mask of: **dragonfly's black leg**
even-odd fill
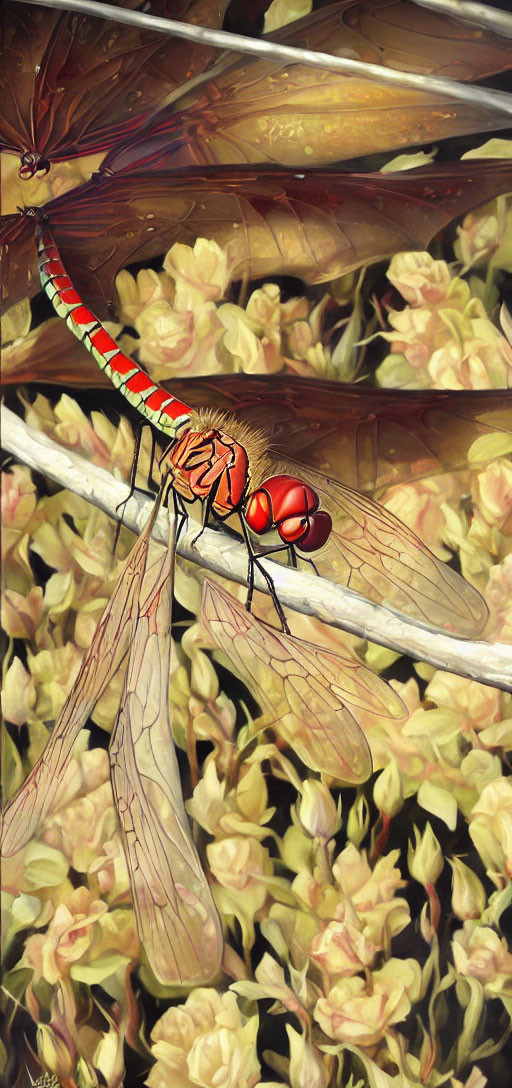
[[[313,560],[304,555],[298,556],[296,549],[293,544],[283,544],[284,545],[279,545],[262,550],[258,554],[260,558],[265,556],[274,554],[280,551],[284,551],[288,552],[292,567],[298,570],[298,563],[299,557],[302,562],[307,562],[313,569],[315,574],[319,577],[319,572]]]
[[[147,424],[142,423],[137,426],[135,433],[135,443],[130,476],[129,493],[126,499],[116,506],[116,514],[118,517],[114,539],[113,548],[114,553],[116,550],[123,522],[124,508],[136,491],[149,496],[153,498],[156,490],[157,490],[155,482],[152,476],[152,467],[154,462],[156,449],[155,437],[152,428],[150,431],[152,443],[150,459],[150,471],[148,479],[148,489],[140,488],[136,488],[136,479],[143,431]],[[118,513],[123,509],[123,514]]]
[[[183,498],[178,494],[174,488],[172,490],[175,515],[177,523],[176,532],[176,545],[178,543],[181,533],[188,518],[188,516]]]
[[[272,578],[261,563],[256,555],[252,546],[244,519],[241,516],[240,520],[249,558],[248,575],[248,594],[246,600],[246,607],[249,612],[251,609],[254,587],[254,570],[255,566],[259,570],[266,582],[283,632],[290,635],[290,631],[282,607],[276,592]]]
[[[203,504],[202,513],[202,522],[201,527],[191,542],[191,547],[194,547],[204,531],[207,528],[211,518],[216,516],[213,510],[213,506],[220,481],[216,481],[207,496]],[[221,520],[217,518],[216,520]]]

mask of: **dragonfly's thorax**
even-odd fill
[[[199,430],[191,429],[178,439],[168,454],[168,466],[173,478],[175,490],[188,501],[210,499],[213,511],[220,517],[226,517],[240,509],[247,492],[250,477],[248,456],[244,447],[228,434],[216,428],[208,428]]]

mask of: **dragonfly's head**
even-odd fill
[[[49,160],[42,156],[40,152],[34,151],[24,151],[20,158],[19,177],[23,180],[28,180],[37,175],[44,178],[49,172],[51,167]]]

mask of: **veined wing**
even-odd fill
[[[422,249],[450,220],[512,187],[512,165],[510,160],[469,161],[438,164],[393,174],[344,174],[331,171],[297,172],[245,166],[188,169],[181,172],[137,173],[98,178],[51,201],[45,208],[49,225],[68,275],[88,306],[101,319],[113,316],[105,300],[113,300],[115,274],[130,262],[148,260],[167,250],[175,241],[192,245],[199,236],[215,241],[229,253],[232,277],[267,277],[279,274],[297,275],[309,283],[321,283],[362,266],[391,257],[400,250]],[[0,241],[5,307],[37,291],[37,259],[33,217],[5,216],[0,222]]]
[[[156,504],[148,523],[135,545],[116,584],[112,597],[104,612],[74,685],[66,700],[47,745],[25,781],[6,807],[3,817],[2,838],[2,855],[11,856],[21,849],[35,833],[39,824],[52,808],[75,741],[96,703],[107,688],[126,654],[135,619],[136,604],[146,564],[148,542],[158,505]]]
[[[156,977],[163,983],[196,984],[211,979],[219,969],[222,953],[222,932],[209,887],[193,842],[183,801],[179,774],[169,717],[169,698],[170,633],[174,544],[172,539],[169,549],[148,562],[141,592],[137,622],[131,643],[120,711],[110,745],[111,777],[127,862],[129,869],[139,934]]]
[[[281,632],[257,620],[236,600],[217,584],[205,580],[201,615],[203,624],[214,643],[226,653],[239,676],[251,687],[255,687],[258,700],[270,717],[276,731],[297,753],[306,765],[346,783],[364,782],[372,772],[372,760],[367,740],[355,717],[360,710],[379,716],[401,718],[406,712],[401,700],[389,685],[355,658],[344,653],[336,653]]]
[[[321,570],[325,561],[326,576],[373,600],[389,606],[420,622],[445,630],[463,637],[474,638],[483,630],[488,616],[487,606],[482,596],[463,578],[433,554],[414,532],[381,505],[351,488],[313,472],[308,472],[308,482],[318,493],[323,507],[333,515],[333,531],[325,547],[318,557],[318,565]]]
[[[358,156],[503,127],[503,115],[499,110],[485,109],[430,90],[383,84],[372,73],[356,75],[261,58],[227,54],[217,59],[210,76],[183,93],[108,155],[102,166],[115,173],[128,169],[143,170],[191,164],[272,163],[297,167],[339,162]],[[457,80],[477,80],[511,66],[509,42],[496,34],[463,24],[443,14],[414,9],[404,0],[343,0],[284,27],[267,40],[418,73],[447,76]]]

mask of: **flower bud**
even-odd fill
[[[429,884],[435,884],[443,869],[444,861],[440,845],[432,830],[430,823],[427,823],[424,833],[422,835],[415,825],[414,829],[415,839],[415,847],[409,842],[408,855],[408,868],[412,877],[425,886]]]
[[[370,816],[369,806],[364,794],[359,793],[349,811],[347,822],[347,839],[357,848],[358,848],[368,832]]]
[[[286,1025],[290,1048],[290,1060],[289,1075],[291,1088],[326,1088],[327,1082],[327,1073],[320,1054],[306,1039],[304,1035],[295,1031],[290,1025]]]
[[[320,780],[312,779],[307,779],[303,784],[302,796],[300,800],[298,812],[300,823],[305,832],[314,838],[320,839],[326,842],[339,830],[341,824],[340,811],[336,806],[330,790]]]
[[[63,1037],[52,1029],[49,1024],[38,1024],[37,1033],[37,1050],[41,1063],[61,1079],[70,1077],[73,1072],[75,1065],[76,1054],[70,1052]]]
[[[380,813],[386,816],[390,819],[396,815],[401,809],[403,805],[403,792],[401,776],[395,758],[384,769],[375,782],[373,793],[374,802]]]
[[[455,915],[463,921],[480,917],[487,904],[487,898],[483,885],[475,873],[458,858],[454,858],[450,862],[453,871],[452,884],[452,897],[451,904]]]

